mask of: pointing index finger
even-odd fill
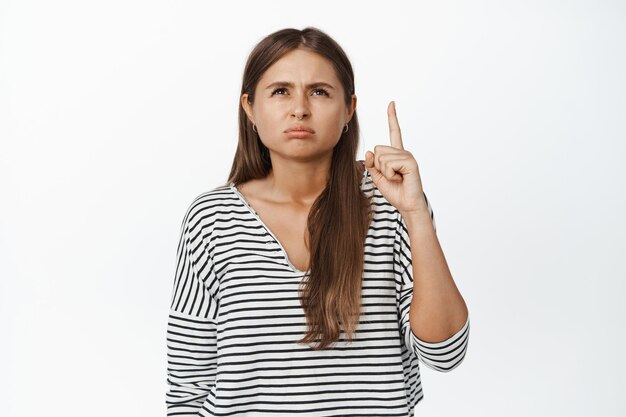
[[[401,136],[400,127],[398,122],[397,117],[395,106],[395,101],[391,101],[388,107],[388,115],[390,138],[391,146],[398,149],[404,149]]]

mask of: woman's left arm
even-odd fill
[[[442,249],[439,242],[425,200],[423,210],[413,211],[409,214],[401,214],[407,227],[409,236],[413,275],[413,296],[410,307],[410,322],[411,328],[416,337],[422,341],[430,343],[435,343],[446,340],[463,328],[468,319],[468,308],[454,281],[449,269]]]
[[[457,333],[468,320],[468,309],[452,278],[435,230],[429,210],[429,204],[424,194],[418,165],[412,154],[404,148],[394,102],[390,102],[387,109],[390,135],[390,145],[376,145],[373,152],[367,151],[365,157],[365,165],[379,191],[399,212],[405,223],[409,237],[413,276],[413,296],[410,306],[410,326],[415,336],[423,342],[444,341]]]

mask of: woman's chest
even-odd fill
[[[307,222],[309,212],[308,209],[265,204],[256,201],[255,209],[258,216],[268,231],[276,239],[278,244],[283,248],[288,261],[300,271],[306,271],[309,266],[310,255]]]

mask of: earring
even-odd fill
[[[257,128],[256,130],[256,126],[253,122],[253,131],[258,133]]]
[[[348,124],[346,123],[345,128],[346,129],[342,132],[345,133],[347,132],[349,127],[348,128]]]

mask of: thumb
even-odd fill
[[[374,167],[374,154],[370,151],[366,151],[365,156],[365,163],[366,167],[370,168]]]
[[[375,166],[374,161],[374,153],[370,151],[367,151],[365,155],[365,166],[367,170],[368,170],[375,185],[377,186],[379,185],[379,181],[382,176],[382,175]]]

